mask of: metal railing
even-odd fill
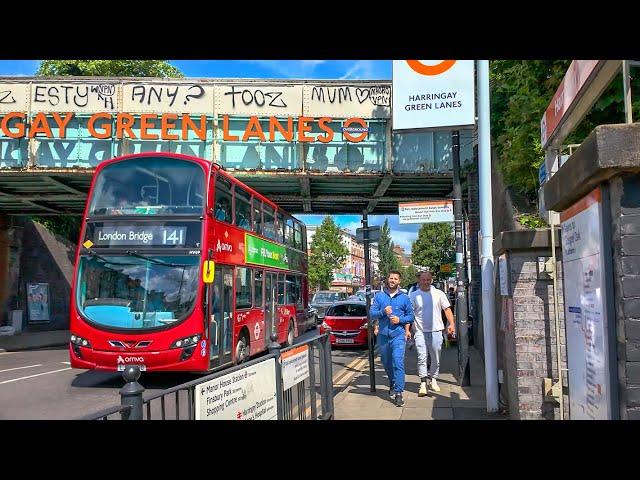
[[[195,398],[198,385],[251,367],[271,359],[275,359],[277,418],[284,420],[328,420],[334,418],[332,367],[330,337],[326,333],[282,349],[273,334],[268,354],[244,363],[170,388],[145,398],[143,397],[144,387],[137,382],[141,374],[137,366],[128,366],[123,373],[126,384],[120,391],[121,404],[81,418],[85,420],[107,420],[111,419],[132,420],[196,420]],[[281,354],[305,345],[308,346],[308,376],[284,391],[282,380],[282,370]]]

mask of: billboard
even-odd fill
[[[393,91],[392,118],[394,130],[446,127],[471,126],[475,124],[474,62],[470,60],[393,60]]]
[[[609,355],[608,329],[613,327],[609,325],[606,309],[605,268],[602,247],[604,242],[602,228],[602,197],[600,188],[597,188],[561,214],[565,321],[567,341],[567,365],[569,372],[570,410],[572,419],[612,419],[611,385]]]

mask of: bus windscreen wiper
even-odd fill
[[[93,250],[89,250],[89,255],[107,264],[113,265],[124,266],[128,266],[137,265],[134,263],[124,263],[111,261],[104,257],[98,254],[94,251]]]
[[[125,254],[138,258],[143,259],[152,263],[164,266],[171,267],[185,267],[192,266],[192,264],[187,264],[171,263],[165,262],[143,255],[139,254],[136,252],[128,250]]]

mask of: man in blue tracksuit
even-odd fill
[[[389,272],[387,283],[389,288],[376,294],[372,303],[370,311],[371,317],[374,322],[378,322],[377,329],[377,342],[382,362],[390,382],[389,396],[395,397],[395,403],[399,408],[405,404],[402,395],[405,382],[405,376],[404,361],[406,340],[411,337],[410,326],[414,320],[414,316],[412,304],[408,296],[399,290],[400,272],[394,270]]]

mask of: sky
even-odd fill
[[[170,60],[170,63],[182,71],[186,77],[243,78],[337,79],[350,79],[390,80],[392,76],[392,60],[221,60]],[[369,225],[383,225],[385,218],[388,218],[394,243],[404,248],[408,254],[411,250],[411,244],[417,237],[418,225],[399,225],[397,215],[369,215]],[[37,60],[0,60],[0,76],[33,76],[41,63]],[[361,227],[361,217],[356,215],[338,215],[333,218],[339,226],[347,229],[355,234],[355,229]],[[295,215],[308,225],[318,225],[324,220],[324,215]]]

